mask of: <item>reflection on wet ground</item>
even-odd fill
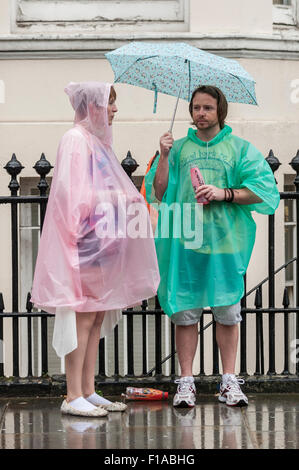
[[[61,415],[60,410],[61,398],[22,398],[18,399],[4,398],[0,400],[0,449],[299,449],[299,395],[259,395],[249,395],[249,406],[245,408],[230,408],[218,402],[215,396],[198,396],[196,408],[190,409],[173,409],[171,398],[166,402],[128,402],[128,410],[124,413],[111,413],[105,418],[86,418]]]

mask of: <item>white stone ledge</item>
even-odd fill
[[[294,126],[298,126],[298,120],[281,118],[273,119],[264,118],[256,119],[249,118],[247,119],[242,118],[238,119],[231,119],[226,121],[229,126],[255,124],[259,125],[262,124],[266,126],[270,125],[271,126],[279,124]],[[73,127],[73,121],[63,120],[59,121],[43,120],[36,120],[28,121],[24,120],[6,121],[0,121],[0,126],[47,126],[60,126],[64,127],[66,126]],[[120,119],[116,122],[113,125],[115,129],[120,126],[138,125],[141,126],[150,124],[151,125],[160,125],[170,121],[170,119],[154,119],[145,118],[143,119],[138,119],[134,120],[130,119]],[[192,127],[190,123],[190,119],[184,119],[176,118],[175,123],[183,124],[186,125],[186,129]]]
[[[87,59],[104,57],[105,53],[132,41],[167,42],[187,42],[192,45],[211,52],[216,52],[224,56],[231,57],[256,58],[285,59],[299,60],[299,30],[293,28],[288,30],[277,30],[271,35],[252,36],[248,35],[202,35],[191,33],[164,33],[122,34],[117,36],[109,34],[93,35],[88,34],[59,35],[55,34],[49,35],[42,34],[30,35],[0,35],[0,59],[23,59],[37,58],[41,59],[56,58],[78,58]]]

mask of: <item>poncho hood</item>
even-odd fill
[[[197,131],[196,129],[189,128],[188,132],[188,136],[192,141],[201,146],[207,146],[211,147],[219,143],[232,133],[232,128],[227,125],[224,126],[224,127],[212,140],[208,141],[203,141],[196,135]]]
[[[104,145],[112,146],[112,127],[108,122],[107,107],[108,109],[109,98],[112,85],[110,83],[94,82],[79,82],[81,83],[70,82],[65,88],[65,92],[69,96],[70,102],[75,112],[74,124],[78,124],[85,128],[89,132],[99,138]]]

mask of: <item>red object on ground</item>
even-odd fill
[[[168,399],[168,392],[164,392],[156,389],[150,388],[141,388],[127,387],[125,397],[130,400],[159,400]]]

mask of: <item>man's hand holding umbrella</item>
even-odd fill
[[[172,134],[173,133],[167,132],[162,135],[160,139],[160,159],[158,165],[155,179],[154,184],[155,193],[157,198],[161,201],[168,185],[169,167],[168,157],[174,141]]]
[[[172,147],[174,140],[172,134],[173,133],[168,132],[166,133],[164,133],[160,139],[160,143],[161,157],[164,158],[168,157],[170,151]]]

